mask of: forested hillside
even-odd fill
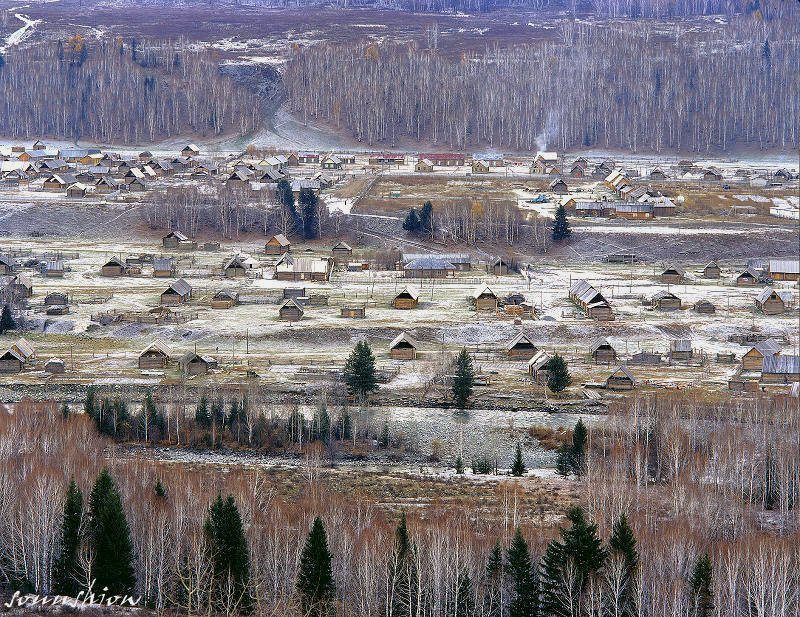
[[[5,56],[0,72],[0,134],[17,138],[52,136],[112,143],[117,142],[134,143],[187,134],[216,135],[227,132],[248,133],[261,123],[260,99],[221,74],[217,62],[206,52],[188,49],[182,45],[112,41],[90,43],[78,35],[67,40],[17,49]]]
[[[360,46],[314,46],[294,54],[284,76],[293,111],[308,119],[321,119],[348,130],[364,143],[394,145],[406,138],[461,148],[482,143],[509,149],[532,150],[546,142],[553,148],[588,147],[617,147],[636,151],[678,149],[702,152],[725,150],[735,147],[788,148],[798,145],[798,132],[800,43],[792,34],[797,24],[778,22],[763,23],[744,18],[725,27],[724,36],[708,40],[682,31],[678,25],[668,37],[656,33],[651,22],[618,25],[563,22],[559,39],[452,60],[438,50],[395,44]]]

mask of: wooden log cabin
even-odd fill
[[[782,296],[771,287],[766,287],[760,292],[755,301],[756,306],[764,315],[779,315],[784,313],[786,309],[786,304]]]
[[[689,339],[676,339],[670,341],[670,359],[674,361],[688,361],[692,359],[694,355],[694,351],[692,345],[692,341]]]
[[[181,368],[185,375],[190,376],[205,375],[211,370],[217,368],[217,360],[209,356],[203,356],[193,352],[189,352],[182,357],[180,361]]]
[[[774,356],[780,354],[780,345],[775,339],[769,338],[752,346],[749,350],[743,354],[741,362],[743,371],[761,371],[765,358]]]
[[[188,302],[191,297],[192,289],[191,285],[183,279],[179,279],[172,284],[160,295],[160,301],[163,306],[176,306]]]
[[[101,268],[101,276],[116,277],[123,276],[126,272],[126,265],[119,257],[113,257],[103,264]]]
[[[779,259],[771,259],[769,262],[768,271],[770,278],[776,281],[796,281],[800,280],[800,261],[796,260]]]
[[[138,360],[138,366],[140,370],[163,370],[169,365],[170,352],[169,348],[163,343],[156,341],[147,346],[139,355]]]
[[[749,267],[736,276],[735,282],[736,286],[743,287],[750,287],[758,285],[760,277],[758,273],[752,268]]]
[[[506,351],[509,359],[516,360],[530,360],[539,350],[529,337],[523,332],[519,332],[506,347]]]
[[[721,276],[721,269],[717,262],[718,261],[712,261],[707,264],[703,267],[702,277],[708,279],[719,279]]]
[[[419,297],[420,293],[416,287],[408,285],[394,297],[392,304],[393,308],[401,310],[408,310],[417,308],[419,301]]]
[[[763,383],[782,384],[786,384],[794,382],[800,382],[800,356],[796,355],[774,355],[764,359],[760,381]]]
[[[365,306],[342,306],[341,309],[341,317],[346,318],[365,318]]]
[[[576,280],[570,288],[569,295],[570,300],[583,310],[588,318],[600,321],[609,321],[614,319],[614,315],[609,303],[601,293],[585,280]]]
[[[210,304],[211,308],[216,309],[229,309],[238,304],[239,300],[239,296],[238,292],[230,290],[221,290],[216,292],[212,298]]]
[[[679,284],[684,282],[686,277],[686,272],[683,268],[676,266],[669,266],[660,274],[660,281],[665,284]]]
[[[392,340],[389,346],[389,354],[392,359],[399,360],[412,360],[416,359],[419,345],[418,341],[406,332],[401,332],[396,338]]]
[[[616,351],[607,339],[603,337],[599,337],[594,340],[590,346],[590,352],[592,360],[596,363],[610,364],[615,362],[617,357]]]
[[[549,364],[551,357],[544,351],[540,349],[528,362],[528,373],[535,383],[542,385],[547,385],[550,373]]]
[[[626,366],[622,365],[615,370],[606,380],[605,385],[606,389],[614,391],[624,391],[636,389],[637,384],[636,380]]]
[[[345,264],[349,262],[352,256],[353,250],[350,245],[343,241],[340,241],[332,247],[331,254],[335,264],[337,265],[341,264]]]
[[[495,311],[497,308],[497,303],[498,299],[496,294],[488,286],[482,285],[475,289],[472,295],[472,303],[476,311],[486,311],[484,310]]]
[[[304,311],[299,302],[293,299],[286,299],[281,304],[279,308],[279,319],[285,321],[298,321],[303,318]]]
[[[265,244],[265,254],[268,255],[279,256],[285,253],[291,252],[291,244],[287,237],[283,234],[275,234]]]
[[[680,298],[668,291],[663,290],[654,294],[651,299],[651,307],[658,310],[668,311],[681,309],[682,304]]]

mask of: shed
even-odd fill
[[[721,269],[716,261],[712,261],[704,266],[702,276],[707,279],[719,279],[721,275]]]
[[[238,292],[230,290],[220,290],[214,294],[211,300],[210,307],[216,309],[228,309],[238,304],[239,300],[239,296]]]
[[[497,257],[494,261],[490,263],[487,269],[491,274],[498,276],[507,275],[509,272],[509,268],[508,263],[501,257]]]
[[[45,372],[52,374],[61,374],[65,373],[65,363],[63,359],[59,358],[51,358],[45,363],[44,368]]]
[[[763,364],[765,358],[780,354],[780,345],[775,339],[769,338],[754,345],[746,352],[742,356],[742,370],[747,371],[758,371],[762,370]]]
[[[683,268],[676,266],[669,266],[661,273],[660,278],[661,282],[667,284],[677,284],[685,282],[686,272]]]
[[[609,303],[601,293],[585,280],[576,280],[569,289],[569,298],[584,311],[587,317],[600,321],[609,321],[614,319],[613,312]]]
[[[159,258],[153,258],[153,277],[160,278],[167,278],[175,276],[177,272],[173,258],[167,258],[161,257]]]
[[[676,339],[670,341],[670,360],[687,361],[692,359],[693,355],[692,341],[689,339]]]
[[[401,332],[396,338],[392,340],[389,346],[389,353],[391,358],[397,360],[412,360],[416,359],[417,351],[419,345],[418,341],[406,332]]]
[[[519,332],[506,347],[508,358],[515,360],[530,360],[539,350],[528,336],[523,332]]]
[[[63,260],[51,260],[44,263],[43,268],[43,274],[47,277],[63,277],[65,272],[65,266]]]
[[[434,172],[434,163],[429,159],[419,159],[415,165],[415,172]]]
[[[350,260],[353,250],[345,241],[340,241],[332,247],[331,253],[335,263],[337,264],[346,263]]]
[[[694,303],[694,310],[699,313],[706,314],[714,314],[716,310],[715,306],[710,300],[706,299],[701,299]]]
[[[183,371],[187,376],[203,375],[207,374],[209,370],[217,368],[217,360],[209,356],[203,356],[193,352],[190,352],[181,357],[180,364]]]
[[[117,277],[126,274],[126,265],[119,257],[113,257],[103,264],[101,268],[101,276]]]
[[[603,363],[610,364],[616,361],[617,355],[615,350],[608,340],[605,338],[600,337],[595,339],[590,346],[590,354],[595,363]]]
[[[651,299],[651,306],[656,309],[661,310],[679,310],[681,307],[681,302],[680,298],[668,291],[663,290],[654,294]]]
[[[164,249],[179,249],[183,245],[185,245],[191,242],[189,238],[179,231],[172,231],[161,238]]]
[[[8,348],[0,357],[0,374],[5,373],[19,373],[22,369],[25,363],[25,359],[19,352],[12,348]]]
[[[12,274],[16,269],[18,265],[17,261],[13,258],[5,255],[0,255],[0,275],[5,275]]]
[[[234,255],[227,260],[223,265],[223,270],[224,276],[228,278],[245,277],[249,268],[244,257],[240,255]]]
[[[51,292],[46,295],[44,302],[45,306],[64,306],[68,304],[68,298],[66,294],[61,292]]]
[[[298,321],[303,317],[304,311],[299,302],[293,299],[286,299],[281,304],[279,308],[279,319],[287,321]]]
[[[800,356],[796,355],[773,355],[764,359],[762,370],[761,379],[761,383],[781,383],[786,384],[800,381]]]
[[[408,285],[399,293],[395,297],[392,302],[393,308],[402,310],[413,309],[417,307],[419,302],[419,291],[415,286]]]
[[[471,169],[472,173],[479,174],[485,174],[490,172],[490,165],[487,161],[479,160],[475,160],[472,162]]]
[[[161,304],[165,306],[176,306],[187,302],[191,298],[192,288],[182,277],[170,285],[161,295]]]
[[[449,261],[439,257],[429,256],[431,257],[421,257],[408,262],[404,266],[404,276],[407,278],[444,278],[455,275],[456,266]]]
[[[496,310],[498,297],[487,285],[483,285],[476,288],[473,293],[471,298],[476,311],[487,310]]]
[[[549,190],[554,193],[558,195],[564,195],[569,193],[568,187],[566,183],[563,179],[559,178],[552,181],[549,185]]]
[[[533,378],[534,382],[540,385],[547,385],[549,378],[549,364],[551,357],[544,350],[538,350],[528,362],[528,374]]]
[[[265,244],[265,254],[279,256],[285,253],[289,253],[291,250],[290,242],[284,234],[275,234]]]
[[[640,351],[632,355],[628,363],[638,365],[660,365],[662,360],[661,353],[645,351]]]
[[[306,290],[304,287],[288,287],[283,289],[283,299],[296,299],[300,298],[307,297]]]
[[[800,278],[800,261],[788,259],[770,259],[768,269],[770,278],[776,281],[798,281]]]
[[[190,158],[200,155],[200,150],[198,146],[192,143],[190,143],[181,150],[181,154],[183,157]]]
[[[755,301],[757,308],[766,315],[773,315],[784,314],[786,307],[785,302],[781,295],[771,287],[766,287],[760,292]]]
[[[758,285],[759,281],[759,274],[752,268],[748,267],[737,276],[735,280],[736,286],[754,286]]]
[[[138,360],[138,366],[140,370],[162,370],[166,368],[169,362],[170,351],[166,344],[156,341],[147,346],[139,355]]]
[[[625,365],[621,365],[606,379],[605,387],[610,390],[631,390],[635,388],[637,384],[634,377]]]
[[[365,306],[342,306],[341,309],[341,317],[348,318],[365,318]]]

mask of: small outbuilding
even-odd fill
[[[160,278],[169,278],[175,276],[177,272],[174,259],[165,257],[157,257],[153,259],[153,277]]]
[[[617,357],[617,353],[609,341],[605,338],[600,337],[595,339],[590,346],[591,357],[595,363],[601,363],[610,364],[615,362]]]
[[[651,305],[654,309],[667,311],[670,310],[677,310],[681,309],[681,299],[674,294],[666,290],[662,290],[653,295],[651,299]]]
[[[162,370],[166,368],[169,362],[170,350],[164,343],[157,341],[152,343],[139,354],[138,361],[138,366],[140,370]]]
[[[291,250],[290,242],[284,234],[276,234],[265,243],[265,254],[270,255],[279,256],[285,253],[289,253]]]
[[[191,297],[192,291],[192,286],[182,278],[173,283],[161,294],[160,301],[163,306],[176,306],[188,302]]]
[[[710,279],[719,279],[721,275],[721,269],[717,262],[718,261],[712,261],[704,266],[702,274],[703,278]]]
[[[191,240],[180,231],[172,231],[163,237],[162,238],[162,244],[165,249],[174,250],[186,247],[191,244]]]
[[[490,263],[487,269],[490,273],[496,276],[501,276],[509,274],[509,267],[507,262],[503,258],[499,257]]]
[[[786,384],[800,381],[800,356],[796,355],[789,355],[785,356],[775,355],[764,359],[761,377],[761,383],[775,383]]]
[[[534,382],[540,385],[547,385],[549,378],[549,364],[551,357],[544,350],[539,350],[528,362],[528,375],[533,378]]]
[[[205,375],[211,370],[217,368],[217,360],[211,357],[199,355],[193,352],[189,352],[182,357],[180,361],[180,365],[183,372],[188,376]]]
[[[365,306],[342,306],[341,309],[341,317],[348,318],[365,318]]]
[[[303,318],[304,311],[299,302],[294,299],[286,299],[281,304],[279,308],[279,319],[286,321],[298,321]]]
[[[635,389],[637,384],[635,378],[625,365],[621,365],[606,379],[605,385],[607,389],[615,391],[622,391]]]
[[[695,312],[703,314],[714,314],[716,310],[715,305],[710,300],[706,299],[701,299],[694,303],[694,307]]]
[[[412,360],[416,359],[417,351],[419,344],[417,340],[406,332],[401,332],[396,338],[392,340],[389,346],[389,353],[391,358],[397,360]]]
[[[747,287],[757,286],[759,282],[759,274],[752,268],[748,267],[738,275],[735,280],[736,286]]]
[[[764,315],[776,315],[783,314],[787,308],[784,300],[779,293],[775,291],[772,287],[766,287],[760,292],[755,301],[757,307]]]
[[[758,371],[762,370],[763,364],[765,359],[780,354],[780,345],[775,339],[769,338],[754,345],[746,352],[742,355],[742,370],[747,371]]]
[[[667,284],[679,284],[684,282],[686,277],[686,272],[683,268],[675,266],[669,266],[661,273],[660,278],[661,282]]]
[[[568,187],[566,183],[563,179],[559,178],[552,181],[549,185],[549,190],[554,193],[558,195],[565,195],[569,193]]]
[[[690,361],[693,357],[692,341],[688,339],[676,339],[670,341],[670,359],[674,361]]]
[[[51,374],[61,374],[65,373],[65,363],[63,359],[59,358],[51,358],[45,363],[44,368],[44,372]]]
[[[230,290],[220,290],[213,295],[210,305],[212,309],[229,309],[238,304],[239,300],[239,296],[238,292]]]
[[[67,294],[60,292],[50,292],[45,296],[44,303],[45,307],[60,306],[65,306],[69,304]]]
[[[494,311],[497,307],[497,303],[498,299],[496,294],[486,285],[482,285],[475,289],[471,299],[476,311],[489,310]]]
[[[116,277],[123,276],[126,272],[126,265],[119,257],[113,257],[103,264],[101,268],[101,276]]]
[[[519,332],[506,347],[507,354],[510,359],[517,360],[530,360],[539,350],[527,335],[523,332]]]
[[[399,293],[395,297],[392,302],[393,308],[403,310],[413,309],[417,307],[419,302],[419,291],[415,286],[408,285]]]
[[[352,255],[353,249],[345,241],[341,241],[332,247],[331,253],[335,263],[338,264],[349,262]]]
[[[246,277],[249,267],[245,260],[245,258],[240,255],[234,255],[225,262],[223,266],[223,273],[226,278]]]

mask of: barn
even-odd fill
[[[549,364],[551,357],[544,350],[539,350],[528,362],[528,375],[533,378],[534,382],[540,385],[546,385],[549,379]]]
[[[192,288],[182,277],[173,283],[161,294],[160,301],[163,306],[176,306],[187,302],[191,298]]]
[[[721,270],[717,262],[718,261],[712,261],[704,266],[702,276],[707,279],[719,279],[721,275]]]
[[[549,185],[549,190],[554,193],[558,195],[565,195],[569,193],[568,187],[566,183],[563,179],[559,178],[552,181]]]
[[[475,289],[471,299],[476,311],[489,310],[495,311],[497,307],[497,296],[488,286],[482,285]]]
[[[595,363],[601,363],[610,364],[616,361],[617,355],[615,350],[608,340],[605,338],[601,337],[595,339],[590,346],[591,357]]]
[[[660,365],[662,360],[661,353],[642,350],[632,355],[628,363],[638,365]]]
[[[291,251],[291,247],[290,242],[284,234],[275,234],[265,244],[265,254],[278,256]]]
[[[240,255],[234,255],[225,262],[223,266],[223,274],[227,278],[247,277],[248,265],[245,261],[245,258]]]
[[[182,371],[188,376],[203,375],[207,374],[209,370],[217,368],[217,360],[211,357],[199,355],[193,352],[189,352],[183,356],[180,361]]]
[[[14,258],[4,255],[0,255],[0,275],[5,275],[12,274],[16,270],[17,266],[17,262]]]
[[[715,306],[710,300],[706,299],[701,299],[694,303],[694,310],[699,313],[706,314],[714,314],[716,310]]]
[[[737,276],[735,280],[736,286],[754,286],[758,285],[760,276],[753,268],[748,267]]]
[[[192,244],[189,238],[179,231],[172,231],[163,237],[162,238],[162,244],[165,249],[174,250],[186,247],[186,246]]]
[[[392,308],[404,310],[413,309],[417,307],[419,302],[419,291],[415,286],[408,285],[399,293],[395,297],[392,302]]]
[[[531,340],[524,332],[519,332],[506,347],[508,357],[513,360],[529,360],[536,355],[539,350]]]
[[[169,362],[170,351],[168,347],[163,343],[157,341],[152,343],[139,354],[138,361],[138,366],[140,370],[162,370],[166,368]]]
[[[192,143],[185,146],[181,151],[181,156],[188,158],[191,158],[200,155],[200,150],[198,146]]]
[[[479,160],[475,160],[472,162],[471,169],[472,173],[477,174],[486,174],[490,172],[490,166],[487,161]]]
[[[761,383],[779,383],[786,384],[800,381],[800,356],[796,355],[774,355],[764,359],[762,370],[761,379]]]
[[[796,281],[800,280],[800,261],[796,260],[788,260],[784,259],[780,260],[774,259],[770,259],[768,268],[770,278],[776,281]]]
[[[352,256],[353,249],[345,241],[340,241],[332,247],[331,253],[335,264],[347,263]]]
[[[488,272],[497,276],[507,275],[509,272],[509,267],[507,262],[503,258],[499,257],[492,262],[488,265],[487,270]]]
[[[758,371],[762,370],[763,365],[765,358],[780,354],[780,345],[775,339],[769,338],[752,346],[742,357],[742,370],[747,371]]]
[[[614,319],[613,312],[608,302],[601,293],[585,280],[576,280],[569,289],[569,299],[583,310],[588,318],[600,321],[609,321]]]
[[[676,339],[670,341],[670,359],[676,361],[688,361],[692,359],[693,355],[692,341],[688,339]]]
[[[615,370],[606,380],[605,385],[607,389],[616,391],[619,390],[633,390],[636,386],[636,380],[626,366],[622,365]]]
[[[274,276],[275,280],[292,281],[303,281],[303,280],[324,282],[329,280],[333,265],[333,261],[331,258],[303,257],[296,257],[289,253],[285,253],[278,260],[275,265]]]
[[[662,290],[653,295],[651,299],[651,304],[652,308],[660,310],[679,310],[681,307],[681,302],[680,298],[668,291]]]
[[[229,309],[238,304],[239,300],[239,296],[238,292],[230,290],[221,290],[216,292],[212,298],[210,304],[211,308],[216,309]]]
[[[431,256],[429,257],[421,257],[408,262],[404,267],[404,274],[405,278],[444,278],[455,275],[456,266],[444,258]]]
[[[391,358],[397,360],[412,360],[416,359],[419,342],[406,332],[401,332],[396,338],[392,340],[389,346],[389,353]]]
[[[0,357],[0,374],[7,373],[20,373],[26,361],[23,356],[13,348],[8,348]]]
[[[783,314],[787,308],[784,300],[779,293],[775,291],[772,287],[766,287],[760,292],[755,301],[757,307],[764,315],[776,315]]]
[[[160,258],[153,258],[153,277],[162,278],[167,278],[175,276],[177,272],[173,258],[158,257]]]
[[[101,268],[101,276],[118,277],[124,275],[126,272],[126,264],[119,258],[113,257],[103,264]]]
[[[676,266],[669,266],[660,274],[660,282],[667,284],[679,284],[685,282],[686,272],[683,268]]]
[[[279,308],[279,319],[286,321],[298,321],[303,317],[304,311],[299,302],[293,299],[286,299],[281,304]]]

